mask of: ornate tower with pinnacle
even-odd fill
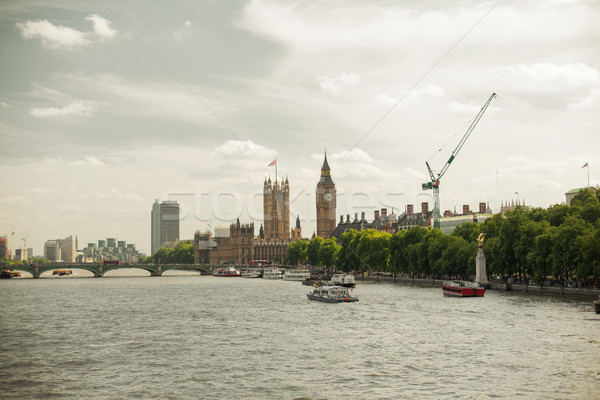
[[[290,187],[288,178],[282,179],[280,184],[276,179],[273,183],[269,176],[268,181],[265,177],[263,188],[264,224],[264,238],[272,240],[289,240],[290,236],[290,232],[289,209],[290,209],[289,194]]]
[[[317,235],[325,239],[329,238],[335,228],[336,224],[335,215],[336,217],[336,193],[335,184],[331,177],[331,172],[327,161],[326,152],[321,170],[321,175],[316,190],[317,229]]]

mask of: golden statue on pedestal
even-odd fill
[[[477,239],[478,245],[478,247],[482,247],[483,246],[483,242],[485,237],[485,233],[480,233]]]

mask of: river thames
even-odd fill
[[[0,324],[0,397],[4,399],[248,399],[493,399],[594,399],[600,395],[600,317],[593,312],[592,301],[490,291],[482,298],[444,298],[440,288],[424,288],[382,283],[358,283],[359,302],[350,304],[327,304],[308,300],[305,295],[312,289],[297,282],[177,275],[160,277],[118,276],[99,278],[59,278],[0,280],[0,300],[3,306]]]

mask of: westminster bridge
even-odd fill
[[[78,269],[90,271],[94,274],[94,277],[102,277],[105,273],[113,270],[134,269],[141,269],[149,272],[151,276],[160,276],[165,272],[169,270],[195,271],[201,274],[211,274],[213,268],[209,265],[175,264],[142,264],[124,263],[120,264],[90,263],[50,263],[48,264],[10,265],[9,268],[14,271],[26,272],[32,274],[34,278],[39,278],[42,273],[55,270],[65,270]]]

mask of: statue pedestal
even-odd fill
[[[486,259],[482,247],[478,247],[478,250],[476,258],[476,275],[475,282],[482,284],[486,284],[488,283],[486,267]]]

